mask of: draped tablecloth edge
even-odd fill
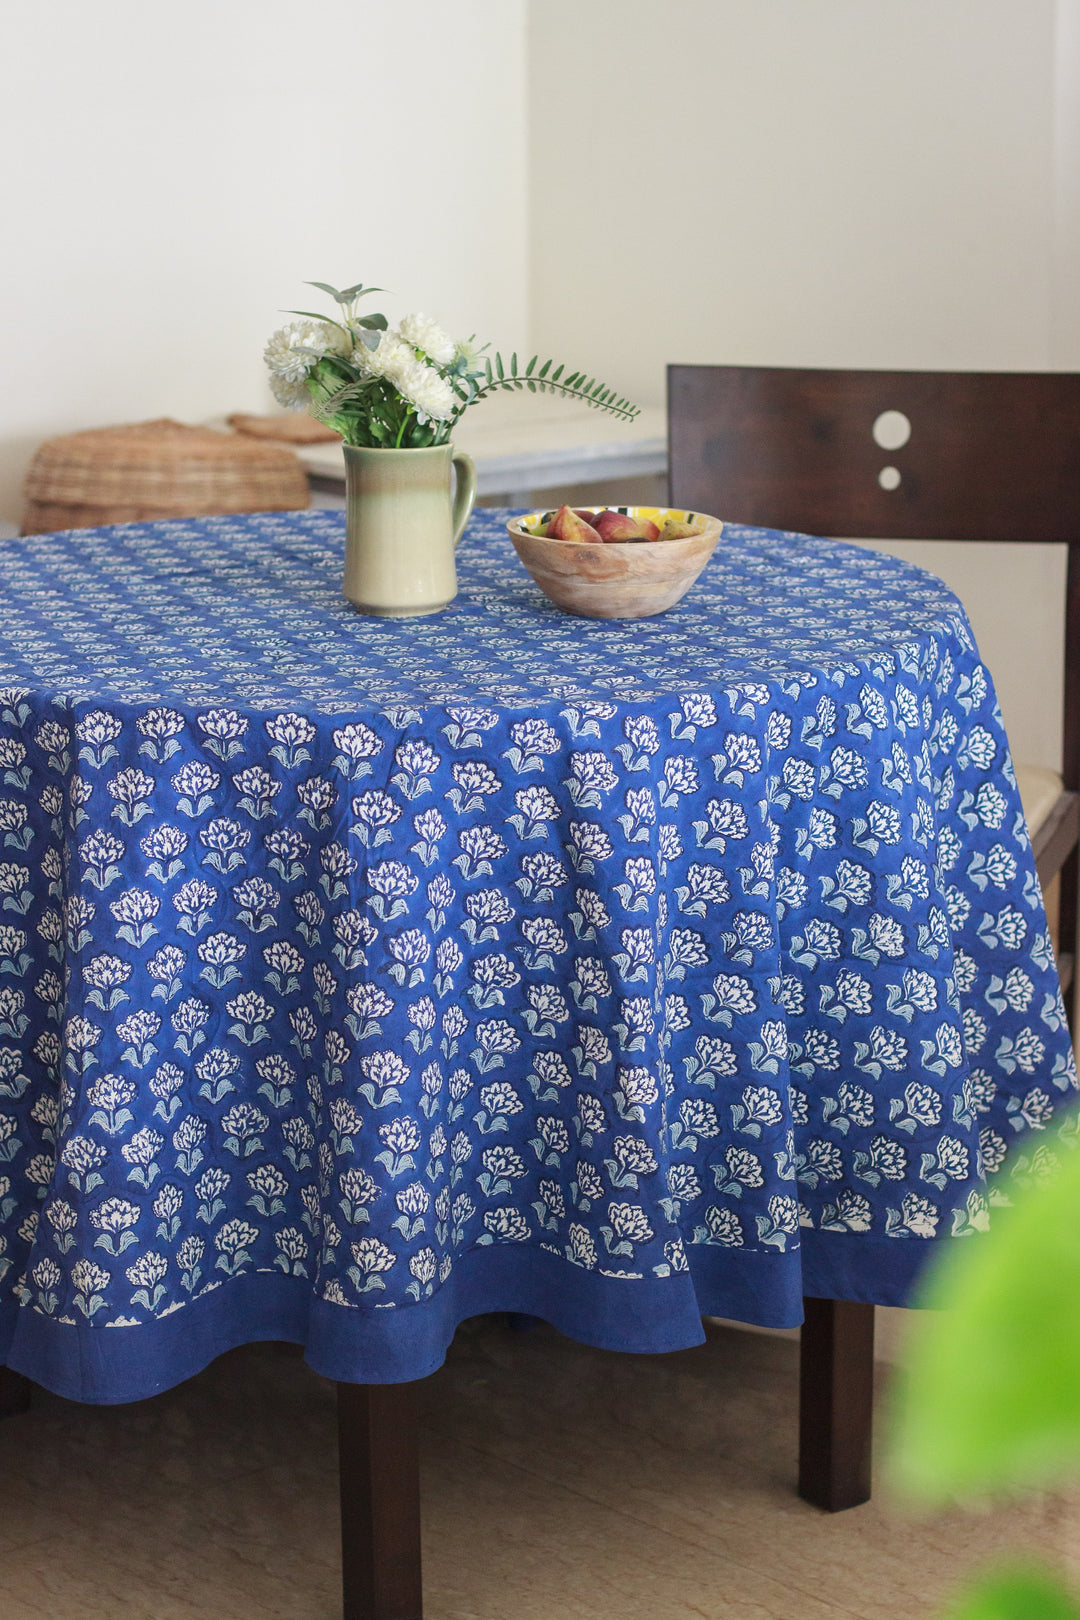
[[[247,1273],[156,1322],[117,1328],[59,1322],[39,1312],[11,1310],[0,1323],[0,1361],[66,1399],[95,1404],[122,1404],[155,1396],[196,1375],[221,1354],[245,1344],[275,1339],[305,1345],[305,1359],[315,1372],[333,1380],[362,1383],[394,1383],[423,1379],[442,1365],[458,1324],[473,1316],[502,1311],[538,1316],[575,1341],[601,1349],[643,1354],[667,1353],[703,1344],[702,1316],[722,1316],[762,1327],[789,1328],[802,1322],[802,1294],[888,1305],[908,1305],[910,1289],[936,1241],[875,1241],[875,1286],[868,1290],[864,1278],[867,1240],[859,1235],[806,1233],[801,1249],[778,1254],[698,1247],[689,1254],[691,1270],[653,1279],[623,1279],[575,1270],[575,1291],[565,1289],[567,1261],[543,1251],[493,1246],[471,1250],[435,1296],[413,1306],[346,1308],[312,1297],[309,1280],[260,1271]]]

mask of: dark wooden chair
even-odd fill
[[[1057,542],[1067,547],[1062,771],[1016,764],[1042,888],[1059,879],[1058,964],[1064,993],[1072,978],[1076,942],[1080,805],[1080,375],[1065,374],[880,372],[676,365],[667,371],[671,503],[749,524],[857,539]],[[869,1499],[874,1307],[842,1301],[807,1300],[802,1342],[799,1489],[803,1497],[829,1511]]]

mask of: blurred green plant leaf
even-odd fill
[[[1050,1483],[1080,1469],[1080,1152],[1066,1150],[1051,1175],[1022,1187],[1010,1183],[1013,1207],[994,1209],[990,1233],[950,1245],[932,1269],[919,1303],[944,1312],[913,1321],[904,1371],[898,1375],[892,1404],[891,1482],[904,1494],[928,1501]]]
[[[1025,1566],[993,1572],[984,1576],[946,1610],[943,1620],[1080,1620],[1080,1608],[1067,1591],[1049,1574],[1036,1568]]]

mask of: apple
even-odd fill
[[[696,536],[705,532],[704,527],[668,516],[664,521],[659,537],[662,540],[671,540]]]
[[[657,525],[646,519],[641,519],[617,511],[605,510],[595,516],[592,527],[604,542],[653,541],[658,540],[660,532]]]
[[[585,543],[599,543],[601,537],[591,525],[575,511],[566,505],[562,505],[547,525],[546,536],[570,542]]]

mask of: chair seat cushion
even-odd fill
[[[1015,762],[1015,772],[1019,791],[1029,831],[1032,838],[1046,819],[1058,798],[1064,790],[1062,776],[1046,767]]]

